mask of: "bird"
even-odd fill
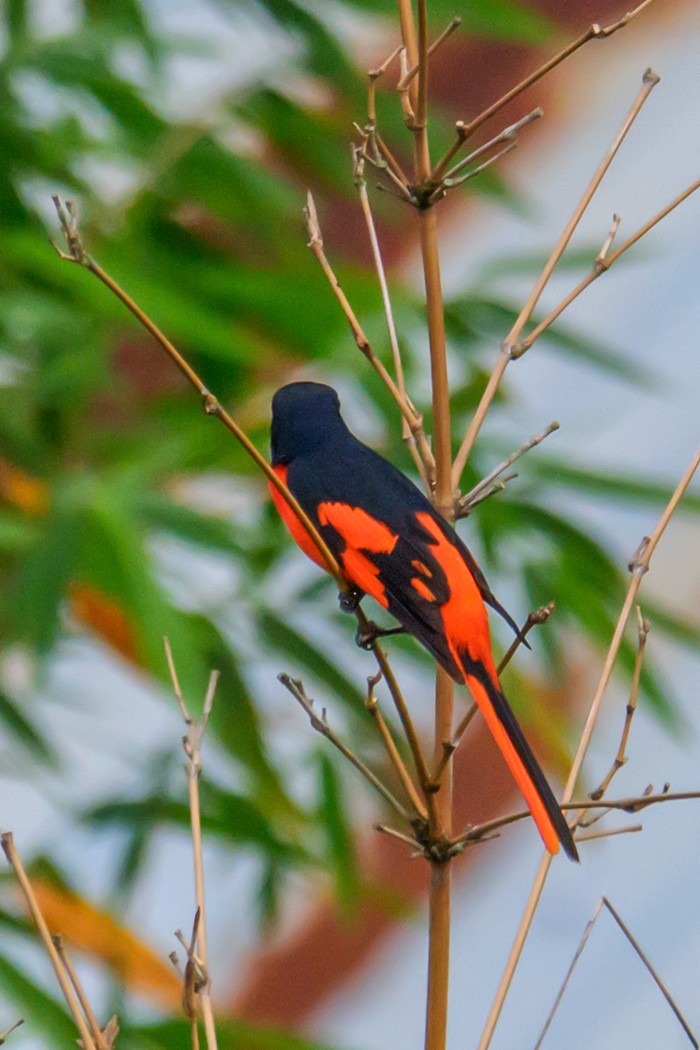
[[[271,468],[288,488],[333,553],[347,579],[359,593],[369,595],[425,647],[454,680],[467,685],[526,802],[547,850],[554,855],[561,847],[572,860],[579,860],[572,832],[539,765],[501,689],[492,651],[486,605],[493,607],[519,634],[517,625],[495,597],[476,561],[452,526],[436,510],[420,489],[389,461],[355,437],[342,419],[338,394],[331,386],[302,380],[282,386],[272,397]],[[277,488],[270,482],[271,497],[293,539],[306,555],[326,570],[326,563],[299,519]]]

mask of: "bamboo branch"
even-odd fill
[[[696,800],[700,799],[700,791],[672,792],[666,790],[655,794],[648,792],[615,800],[603,799],[594,803],[590,798],[560,803],[560,808],[564,813],[585,811],[591,809],[600,809],[602,813],[618,811],[634,814],[652,806],[663,803]],[[464,847],[481,841],[495,832],[511,825],[531,818],[532,814],[527,808],[510,814],[495,818],[486,822],[468,827],[462,834],[452,839],[450,845],[453,853],[461,852]],[[582,836],[576,841],[583,841],[586,836]]]
[[[519,95],[567,59],[590,40],[606,39],[625,26],[648,6],[653,0],[645,0],[617,21],[606,26],[601,26],[597,23],[592,24],[589,28],[531,74],[520,82],[465,126],[464,139],[468,138],[488,120]]]
[[[619,216],[614,216],[613,224],[604,244],[594,262],[593,268],[565,298],[534,328],[530,334],[519,342],[513,353],[513,360],[521,357],[533,344],[591,284],[610,269],[619,258],[661,221],[700,187],[700,179],[697,179],[688,187],[642,226],[616,250],[609,254],[609,250],[620,222]]]
[[[432,455],[422,427],[422,418],[415,410],[405,392],[399,388],[373,350],[325,254],[322,235],[313,198],[309,191],[305,213],[310,240],[308,245],[319,263],[349,323],[358,348],[375,370],[395,401],[418,445],[431,459],[425,463],[432,461]]]
[[[118,284],[86,253],[78,228],[76,207],[73,202],[67,201],[64,207],[60,199],[55,195],[53,199],[69,251],[65,254],[54,244],[55,249],[61,259],[78,264],[98,278],[127,308],[163,349],[201,397],[205,414],[219,419],[242,446],[251,459],[290,506],[319,552],[329,573],[334,577],[341,591],[348,591],[348,585],[337,561],[318,531],[293,495],[231,416],[223,408],[216,397],[208,390],[200,377],[165,335]]]
[[[506,127],[494,137],[473,151],[452,168],[448,170],[449,163],[457,152],[453,146],[431,171],[430,180],[438,184],[444,181],[452,180],[466,167],[501,144],[515,142],[519,131],[531,123],[543,116],[543,110],[538,107],[518,121]],[[465,125],[461,120],[455,123],[455,129],[457,136],[457,149],[465,142]],[[450,182],[450,186],[458,183]]]
[[[678,505],[689,485],[700,463],[700,449],[698,449],[674,492],[651,535],[642,541],[629,566],[631,577],[627,593],[609,648],[598,685],[593,698],[563,795],[563,804],[570,801],[598,719],[601,703],[611,676],[629,617],[635,604],[643,578],[649,568],[652,556]],[[477,1050],[485,1050],[490,1044],[542,894],[553,857],[547,853],[542,857],[531,892],[485,1026]]]
[[[542,431],[532,437],[519,448],[511,454],[480,481],[466,494],[459,499],[456,503],[455,515],[457,519],[468,516],[470,512],[483,498],[483,492],[505,471],[522,456],[541,443],[560,427],[558,421],[554,421]]]
[[[24,1019],[20,1019],[11,1026],[0,1033],[0,1046],[4,1045],[10,1035],[25,1023]]]
[[[456,16],[428,48],[427,53],[428,59],[437,51],[444,41],[450,37],[461,25],[461,18]],[[402,77],[397,86],[397,91],[402,91],[407,88],[419,71],[419,67],[417,63]]]
[[[0,836],[0,842],[10,865],[13,869],[31,915],[52,965],[65,1000],[77,1028],[85,1050],[97,1050],[96,1046],[65,968],[54,943],[32,887],[15,846],[12,833],[7,831]]]
[[[380,288],[385,316],[394,363],[398,392],[402,403],[408,407],[413,417],[414,423],[413,429],[406,415],[402,412],[403,437],[408,446],[427,491],[431,494],[434,484],[434,459],[422,425],[422,419],[415,410],[406,391],[403,367],[394,318],[382,257],[363,173],[364,152],[356,150],[354,154],[355,180],[367,229]]]
[[[60,959],[72,985],[92,1034],[97,1050],[110,1050],[105,1040],[102,1030],[96,1018],[78,975],[73,965],[61,935],[53,935],[52,940]]]
[[[507,367],[517,349],[522,334],[553,272],[606,173],[648,97],[660,78],[649,68],[644,75],[642,85],[618,132],[589,183],[560,236],[517,319],[503,342],[497,363],[492,372],[485,391],[469,426],[453,466],[453,485],[457,487],[472,448]]]
[[[590,793],[591,799],[595,801],[601,799],[605,794],[614,777],[627,762],[626,749],[632,722],[637,706],[637,701],[642,667],[650,625],[649,621],[643,618],[638,604],[636,610],[638,629],[638,644],[630,694],[627,704],[623,728],[617,754],[609,771],[598,787]]]
[[[604,905],[650,974],[694,1047],[698,1049],[698,1042],[673,999],[648,959],[610,901],[603,896],[598,903],[591,918],[588,922],[570,965],[534,1049],[539,1050],[555,1016],[576,966],[585,948],[593,928]]]
[[[328,725],[325,708],[323,708],[320,718],[316,713],[313,700],[307,695],[301,680],[293,678],[287,674],[281,673],[276,677],[297,701],[308,716],[312,728],[326,738],[361,774],[382,796],[385,800],[409,825],[412,820],[412,816],[380,779],[346,746]]]
[[[212,707],[219,675],[218,670],[211,673],[200,719],[192,718],[185,703],[180,686],[169,642],[165,637],[164,642],[165,652],[174,692],[188,731],[183,739],[183,748],[188,760],[186,768],[188,779],[189,801],[194,867],[196,906],[196,919],[191,943],[188,953],[188,963],[194,976],[194,990],[199,998],[204,1024],[208,1050],[217,1050],[217,1039],[210,992],[211,983],[207,961],[206,915],[199,788],[202,767],[201,762],[201,745]],[[187,988],[183,998],[187,999]],[[186,968],[186,986],[188,972]]]
[[[383,676],[380,670],[377,675],[368,677],[367,682],[368,686],[365,707],[372,718],[379,734],[389,759],[397,774],[407,796],[415,812],[422,821],[427,822],[428,817],[426,809],[418,794],[410,774],[397,748],[390,731],[384,719],[375,696],[374,689]]]

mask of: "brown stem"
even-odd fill
[[[81,982],[65,946],[61,935],[54,935],[52,939],[62,963],[66,971],[77,996],[84,1015],[89,1025],[97,1050],[109,1050],[100,1026],[84,990]]]
[[[410,774],[398,750],[380,709],[374,692],[374,688],[382,678],[381,671],[376,675],[368,678],[368,689],[365,706],[374,722],[390,761],[396,772],[407,796],[413,808],[422,821],[427,822],[427,811],[416,789]]]
[[[488,382],[487,387],[467,430],[453,466],[453,484],[457,487],[472,448],[508,364],[512,360],[523,332],[552,274],[600,184],[649,95],[658,82],[660,78],[649,68],[644,75],[642,85],[615,138],[605,154],[553,249],[527,300],[513,326],[503,342],[497,363]]]
[[[69,255],[56,249],[62,259],[81,265],[101,281],[127,308],[154,338],[201,397],[205,413],[219,419],[242,446],[248,455],[282,496],[298,518],[319,552],[329,573],[335,578],[341,591],[347,591],[348,585],[337,561],[318,531],[293,495],[231,416],[223,408],[216,397],[209,391],[199,376],[166,336],[124,290],[93,260],[86,254],[78,231],[76,211],[72,202],[66,202],[66,213],[58,197],[53,197],[69,249]]]
[[[638,646],[636,656],[631,689],[626,708],[625,719],[617,754],[608,773],[604,778],[599,787],[590,793],[591,800],[598,801],[603,797],[616,774],[627,763],[626,748],[632,722],[636,709],[642,668],[648,635],[650,628],[650,623],[642,617],[640,608],[637,604],[636,608],[638,627]]]
[[[700,452],[699,448],[673,494],[650,537],[645,537],[630,564],[631,578],[627,593],[582,733],[563,796],[563,804],[570,802],[598,717],[603,697],[610,679],[628,620],[635,603],[644,575],[648,571],[651,558],[670,520],[700,464]],[[540,863],[531,892],[478,1046],[478,1050],[485,1050],[490,1044],[544,888],[553,857],[545,852]]]
[[[464,139],[469,137],[483,124],[519,95],[567,59],[590,40],[607,38],[626,25],[653,1],[645,0],[637,8],[629,12],[616,22],[603,27],[596,23],[592,25],[583,33],[490,106],[470,122],[464,125]]]
[[[320,717],[315,711],[313,701],[306,693],[302,682],[284,673],[278,675],[278,679],[297,701],[308,716],[312,728],[326,738],[362,775],[382,796],[405,821],[410,824],[412,816],[380,779],[350,750],[330,728],[327,722],[324,708]]]
[[[13,869],[31,915],[34,921],[59,983],[60,987],[83,1043],[84,1050],[96,1050],[95,1043],[82,1012],[71,983],[52,938],[31,885],[16,849],[11,831],[0,835],[0,842],[10,865]]]
[[[608,271],[618,259],[670,213],[700,187],[700,178],[694,182],[640,228],[617,249],[610,254],[608,250],[613,240],[610,233],[595,261],[593,269],[579,283],[530,333],[527,337],[521,340],[513,353],[513,360],[521,357],[534,343],[544,331],[548,329],[579,295],[604,273]],[[620,220],[616,215],[617,225]]]

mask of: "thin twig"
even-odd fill
[[[532,437],[519,448],[510,455],[487,475],[471,490],[459,499],[456,504],[456,518],[466,517],[476,504],[482,501],[483,497],[482,493],[505,471],[522,456],[541,443],[550,435],[559,429],[560,425],[556,420],[542,431]]]
[[[198,720],[191,717],[182,695],[169,641],[165,637],[164,646],[174,691],[188,731],[183,739],[183,748],[188,760],[186,768],[188,779],[189,800],[194,868],[196,907],[196,918],[188,958],[188,966],[196,968],[195,990],[199,997],[208,1050],[216,1050],[217,1040],[210,991],[211,983],[207,961],[206,915],[199,784],[201,773],[201,749],[203,737],[211,711],[219,675],[218,671],[211,672],[201,716]],[[186,967],[184,985],[188,984],[188,972]],[[183,998],[187,998],[187,989]]]
[[[667,802],[687,801],[700,799],[700,791],[676,792],[665,791],[657,794],[642,794],[615,800],[603,799],[597,802],[586,799],[559,803],[563,813],[585,811],[592,808],[599,809],[603,812],[619,811],[635,814],[652,806]],[[460,835],[450,841],[454,852],[459,852],[463,846],[478,842],[495,831],[530,818],[531,814],[529,810],[520,811],[493,819],[478,825],[470,826]]]
[[[653,1],[645,0],[634,9],[628,12],[619,20],[604,27],[595,22],[583,33],[476,117],[465,126],[465,138],[469,137],[488,120],[519,95],[559,65],[590,40],[597,39],[606,39],[625,26]]]
[[[431,182],[439,183],[443,181],[452,180],[465,168],[476,160],[502,143],[511,143],[515,141],[520,130],[543,116],[543,110],[538,107],[518,121],[506,127],[494,137],[473,151],[452,168],[447,170],[449,162],[453,159],[456,152],[455,148],[450,149],[434,168],[430,175]],[[457,134],[458,147],[464,143],[465,139],[464,129],[465,125],[461,120],[455,123],[455,130]],[[448,184],[457,185],[452,182]]]
[[[513,641],[509,648],[504,655],[498,665],[497,670],[499,677],[510,662],[520,646],[532,629],[536,626],[541,625],[547,622],[555,609],[555,604],[552,600],[547,605],[539,607],[538,609],[529,613],[527,618],[517,637]]]
[[[575,837],[576,843],[591,841],[604,838],[614,837],[627,834],[643,832],[643,824],[636,824],[612,829],[607,829],[596,832],[588,833],[577,833]]]
[[[582,733],[563,796],[563,804],[570,802],[597,721],[602,701],[613,670],[629,617],[635,604],[643,578],[649,568],[652,556],[668,524],[700,464],[700,449],[698,449],[650,536],[645,537],[630,563],[631,578],[626,596]],[[510,954],[479,1044],[479,1050],[486,1050],[490,1043],[537,908],[553,858],[547,852],[542,859]]]
[[[503,342],[497,363],[492,372],[485,391],[468,428],[454,463],[452,476],[454,487],[458,487],[461,476],[472,448],[507,367],[517,349],[522,334],[554,270],[594,195],[649,95],[658,82],[660,78],[649,68],[644,75],[642,85],[619,130],[586,188],[550,255],[527,300],[513,326]]]
[[[520,341],[513,352],[513,360],[521,357],[534,343],[561,315],[591,284],[610,269],[618,259],[670,213],[700,188],[700,179],[697,179],[681,193],[642,226],[615,251],[608,253],[614,236],[612,227],[601,250],[594,261],[593,269],[576,286],[532,331],[528,336]],[[619,226],[619,217],[614,216]],[[613,227],[617,229],[614,222]]]
[[[422,821],[427,821],[427,811],[419,796],[409,772],[397,748],[390,731],[384,719],[374,692],[375,687],[381,679],[382,675],[380,670],[377,675],[368,677],[367,682],[368,686],[365,706],[376,727],[391,763],[395,770],[413,808]]]
[[[455,188],[478,175],[496,163],[503,157],[518,147],[518,141],[512,141],[476,167],[459,176],[449,177],[447,175],[431,197],[431,201],[435,200],[444,190]]]
[[[277,677],[282,684],[294,697],[308,716],[312,728],[326,738],[362,775],[382,796],[389,804],[407,823],[411,824],[412,816],[380,779],[346,746],[328,725],[325,708],[323,708],[320,718],[315,711],[313,700],[307,695],[301,680],[293,679],[289,674],[281,673]]]
[[[447,39],[461,26],[461,17],[455,17],[429,47],[427,51],[427,58],[431,57],[446,39]],[[402,91],[406,89],[417,74],[420,68],[417,63],[402,77],[397,86],[397,91]]]
[[[693,1046],[698,1049],[698,1042],[673,999],[648,959],[612,904],[606,897],[602,897],[598,903],[591,918],[588,922],[573,958],[534,1049],[540,1050],[553,1019],[559,1007],[575,968],[587,943],[593,928],[604,906],[613,918],[655,982]]]
[[[402,413],[403,437],[407,444],[429,494],[434,484],[434,459],[422,425],[422,418],[415,411],[406,391],[404,372],[388,286],[380,248],[363,173],[363,153],[356,150],[354,156],[355,180],[367,229],[380,288],[387,327],[393,357],[397,388],[402,402],[410,408],[414,421],[412,426],[406,414]]]
[[[85,993],[81,982],[65,946],[61,935],[53,935],[52,940],[63,965],[74,989],[84,1015],[90,1028],[97,1050],[109,1050],[101,1029],[90,1003]]]
[[[67,201],[64,207],[60,199],[55,195],[53,198],[69,250],[66,254],[53,245],[62,260],[78,264],[94,275],[118,298],[154,338],[201,397],[205,414],[218,418],[241,445],[269,481],[282,496],[298,518],[320,554],[329,572],[336,580],[341,591],[347,591],[348,585],[336,559],[308,516],[283,482],[230,415],[205,385],[200,377],[165,335],[134,301],[85,251],[78,228],[76,208],[73,202]]]
[[[411,431],[418,439],[422,432],[422,420],[412,407],[408,398],[399,388],[373,350],[325,254],[322,235],[313,198],[310,191],[307,195],[305,214],[310,239],[308,245],[319,263],[349,323],[358,348],[375,370],[389,391],[406,421]]]
[[[394,838],[409,846],[414,850],[421,850],[421,845],[416,839],[398,830],[383,824],[379,823],[374,825],[376,831]]]
[[[33,890],[16,849],[11,831],[0,835],[0,842],[10,865],[14,871],[31,915],[38,930],[40,937],[47,952],[67,1004],[83,1043],[84,1050],[97,1050],[70,981],[53,941]]]
[[[0,1047],[6,1042],[8,1037],[15,1031],[25,1023],[24,1019],[20,1019],[11,1026],[0,1033]]]
[[[636,610],[638,629],[638,643],[630,695],[627,703],[624,724],[617,754],[609,771],[600,784],[590,795],[592,800],[599,800],[604,796],[615,775],[627,763],[626,748],[632,722],[636,709],[642,667],[650,625],[649,621],[643,618],[638,604]]]

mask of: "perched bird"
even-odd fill
[[[352,435],[341,416],[338,395],[329,385],[298,381],[278,389],[272,401],[271,464],[320,532],[352,585],[372,597],[429,651],[454,680],[467,684],[527,803],[547,849],[555,854],[561,844],[570,858],[579,859],[571,831],[542,772],[500,688],[490,640],[485,602],[501,614],[518,632],[518,628],[493,595],[478,565],[453,528],[440,516],[420,490],[395,467]],[[272,484],[271,497],[296,542],[309,557],[325,568],[325,563],[298,518]]]

